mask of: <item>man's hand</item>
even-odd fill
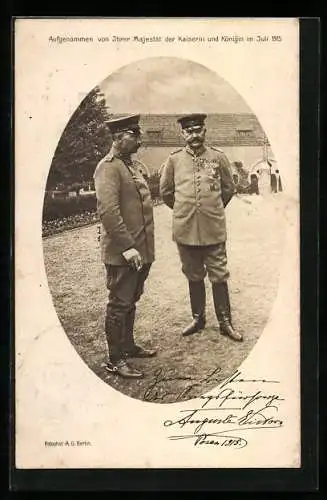
[[[142,258],[140,254],[134,247],[123,252],[123,255],[126,260],[132,267],[138,271],[142,268],[143,264],[142,262]]]

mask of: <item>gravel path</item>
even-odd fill
[[[105,308],[107,297],[104,268],[100,260],[100,251],[97,239],[97,224],[47,238],[43,240],[45,264],[50,288],[56,310],[65,331],[77,351],[88,366],[102,379],[123,393],[135,398],[164,403],[190,399],[215,386],[239,367],[257,341],[267,321],[277,290],[279,278],[279,262],[282,256],[285,232],[284,217],[285,201],[282,193],[275,195],[234,198],[226,210],[229,240],[227,246],[231,276],[229,284],[231,296],[234,324],[245,336],[243,344],[236,343],[220,335],[213,309],[210,283],[206,279],[207,295],[207,326],[205,330],[187,338],[182,338],[180,332],[190,319],[190,314],[187,280],[181,273],[179,259],[175,245],[171,239],[171,212],[165,205],[155,206],[156,248],[156,258],[145,286],[145,292],[138,306],[135,329],[136,341],[144,345],[158,347],[158,357],[148,360],[133,360],[133,364],[144,371],[146,378],[139,380],[124,380],[107,373],[104,368],[107,357],[107,349],[103,327]]]

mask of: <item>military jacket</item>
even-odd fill
[[[101,222],[101,234],[100,238],[102,259],[105,264],[122,265],[127,263],[122,254],[125,250],[134,247],[140,252],[144,263],[150,263],[154,261],[154,231],[153,206],[150,191],[146,182],[140,171],[133,163],[126,164],[111,152],[97,165],[94,175],[98,214]]]
[[[210,146],[204,146],[199,154],[195,155],[187,145],[185,148],[177,150],[170,155],[164,165],[161,172],[160,187],[161,196],[166,204],[173,209],[173,238],[177,243],[200,246],[222,243],[226,240],[226,232],[225,209],[235,192],[235,185],[233,181],[230,165],[226,156],[222,151]]]

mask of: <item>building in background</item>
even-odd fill
[[[220,114],[209,114],[206,119],[207,135],[207,142],[213,145],[225,147],[246,146],[261,146],[265,134],[259,122],[254,114],[247,113],[237,114]],[[143,145],[146,147],[182,146],[184,144],[177,121],[180,115],[166,115],[162,114],[143,115],[140,122],[143,132],[144,130]]]
[[[262,154],[249,169],[248,179],[250,186],[250,192],[263,195],[268,194],[282,192],[282,185],[278,166],[270,151],[268,140],[264,136],[262,148]]]
[[[251,185],[253,193],[262,194],[270,192],[277,192],[281,190],[281,180],[277,165],[267,137],[256,116],[250,113],[217,113],[208,115],[206,120],[207,134],[207,143],[223,149],[230,161],[234,180],[240,193],[251,192]],[[166,158],[172,150],[185,146],[177,120],[180,115],[176,114],[152,114],[141,116],[141,125],[143,132],[143,145],[138,154],[139,159],[147,166],[151,174],[159,172]]]

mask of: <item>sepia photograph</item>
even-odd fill
[[[83,361],[105,382],[130,397],[158,403],[170,403],[197,397],[234,373],[258,340],[268,320],[278,287],[280,258],[284,250],[285,230],[282,168],[275,159],[270,143],[259,121],[242,97],[223,79],[205,67],[183,59],[157,57],[130,64],[110,75],[85,97],[66,126],[52,160],[45,192],[42,224],[45,267],[55,308],[66,334]]]
[[[299,28],[297,19],[19,19],[16,24],[15,111],[15,247],[15,404],[16,468],[21,469],[76,469],[301,468],[300,323],[299,70]]]

